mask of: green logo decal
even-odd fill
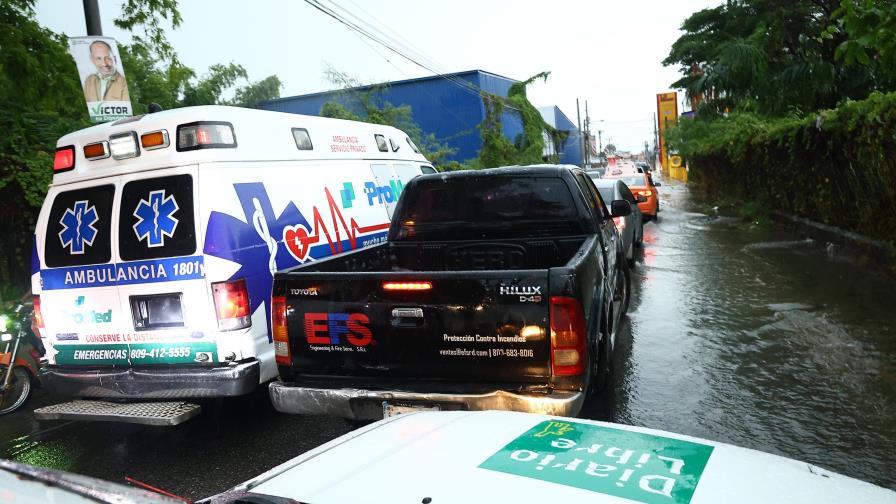
[[[651,504],[686,504],[690,502],[705,467],[713,450],[713,446],[612,428],[572,422],[545,421],[515,439],[481,464],[482,468],[574,487]]]

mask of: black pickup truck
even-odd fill
[[[415,409],[504,409],[562,415],[577,415],[587,394],[602,389],[608,377],[616,327],[628,304],[630,281],[615,226],[589,176],[575,167],[548,165],[422,175],[407,183],[396,207],[386,243],[275,274],[271,307],[275,354],[281,380],[270,384],[271,400],[278,411],[303,414],[328,414],[353,419],[377,419]],[[611,202],[612,215],[627,215],[631,210],[628,201]]]

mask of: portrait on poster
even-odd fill
[[[76,63],[89,114],[93,122],[102,122],[115,120],[132,115],[132,111],[127,81],[120,57],[116,41],[108,37],[70,37],[70,51]]]

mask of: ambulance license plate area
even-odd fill
[[[400,404],[393,404],[383,400],[383,417],[387,418],[403,414],[424,411],[439,411],[441,408],[437,405],[422,405]]]
[[[138,296],[131,296],[130,301],[135,330],[146,330],[163,328],[184,327],[182,299],[182,293],[171,293],[169,294],[162,294]]]

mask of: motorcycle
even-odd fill
[[[37,382],[40,358],[40,353],[33,342],[36,338],[30,334],[30,318],[24,305],[18,304],[13,310],[13,318],[0,314],[0,347],[3,351],[0,355],[0,415],[7,414],[21,407],[27,400],[31,393],[33,384]]]

